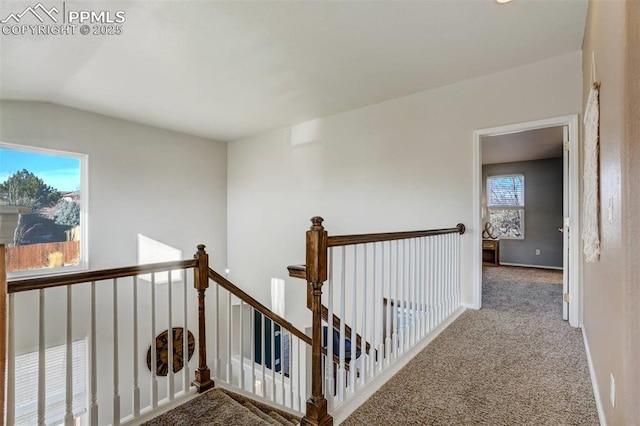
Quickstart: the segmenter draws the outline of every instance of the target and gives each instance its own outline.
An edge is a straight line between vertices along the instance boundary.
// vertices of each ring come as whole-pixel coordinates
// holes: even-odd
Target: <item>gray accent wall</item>
[[[499,175],[524,174],[525,190],[525,223],[523,240],[504,239],[500,240],[500,262],[517,264],[543,266],[562,267],[562,252],[563,246],[562,235],[557,228],[562,227],[563,217],[563,165],[562,158],[483,165],[483,200],[486,200],[486,181],[487,177]],[[540,249],[540,255],[536,255],[536,249]]]

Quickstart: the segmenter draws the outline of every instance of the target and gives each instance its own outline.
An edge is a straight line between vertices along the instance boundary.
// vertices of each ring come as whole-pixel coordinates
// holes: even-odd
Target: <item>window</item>
[[[524,175],[503,175],[501,176],[492,176],[487,179],[487,199],[488,221],[492,224],[494,237],[506,239],[524,239]]]
[[[0,143],[0,243],[7,245],[7,271],[13,276],[35,275],[72,269],[83,269],[87,267],[87,231],[86,155]]]
[[[66,405],[66,344],[45,348],[45,381],[46,393],[45,416],[46,424],[51,425],[64,424]],[[38,350],[15,356],[15,378],[16,424],[37,424],[37,396],[38,372]],[[73,412],[77,422],[87,411],[87,339],[72,342],[73,371]]]

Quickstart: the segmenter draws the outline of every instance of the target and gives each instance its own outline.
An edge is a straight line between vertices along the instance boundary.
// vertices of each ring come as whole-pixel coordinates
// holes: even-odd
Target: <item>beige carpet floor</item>
[[[598,419],[581,332],[561,319],[562,272],[502,266],[491,268],[486,266],[483,272],[483,309],[466,311],[449,327],[345,421],[344,425],[532,425],[598,425]]]
[[[199,396],[143,424],[143,426],[227,426],[231,425],[254,426],[262,426],[266,425],[277,426],[291,426],[299,423],[299,419],[294,417],[287,413],[232,392],[219,388],[214,388]]]

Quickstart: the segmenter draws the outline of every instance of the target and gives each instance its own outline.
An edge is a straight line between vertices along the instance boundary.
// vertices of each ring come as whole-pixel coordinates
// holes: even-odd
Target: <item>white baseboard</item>
[[[509,263],[505,262],[500,262],[500,265],[509,266],[525,267],[532,268],[546,269],[557,270],[563,270],[563,267],[559,266],[538,265],[528,264]]]
[[[449,317],[418,344],[406,352],[391,365],[384,370],[376,377],[366,384],[365,388],[358,390],[357,393],[343,404],[335,409],[331,414],[334,420],[334,424],[338,425],[345,421],[350,415],[378,390],[401,369],[430,343],[466,310],[463,305],[455,311]]]
[[[607,426],[606,418],[604,413],[603,402],[600,395],[599,389],[597,383],[597,378],[595,373],[595,369],[592,361],[590,348],[586,334],[584,328],[581,329],[586,352],[592,385],[594,395],[600,424],[602,426]]]
[[[462,303],[462,307],[466,309],[480,310],[479,309],[481,308],[475,304],[471,303]]]

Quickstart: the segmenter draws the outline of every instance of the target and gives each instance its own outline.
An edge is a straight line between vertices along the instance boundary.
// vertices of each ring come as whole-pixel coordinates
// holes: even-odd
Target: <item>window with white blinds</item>
[[[491,223],[493,230],[493,235],[498,238],[509,239],[524,239],[524,218],[525,194],[524,175],[520,174],[516,175],[508,175],[492,176],[487,178],[487,204],[488,216],[487,220]]]
[[[502,176],[492,176],[487,179],[487,184],[488,192],[487,203],[489,207],[524,207],[524,175],[504,175]]]
[[[45,378],[46,402],[45,421],[46,425],[55,425],[64,424],[66,404],[66,344],[50,347],[45,350]],[[15,412],[16,425],[33,425],[38,423],[37,419],[38,361],[38,351],[15,356],[15,399],[16,403]],[[87,339],[72,342],[73,374],[73,414],[77,418],[87,412]]]

